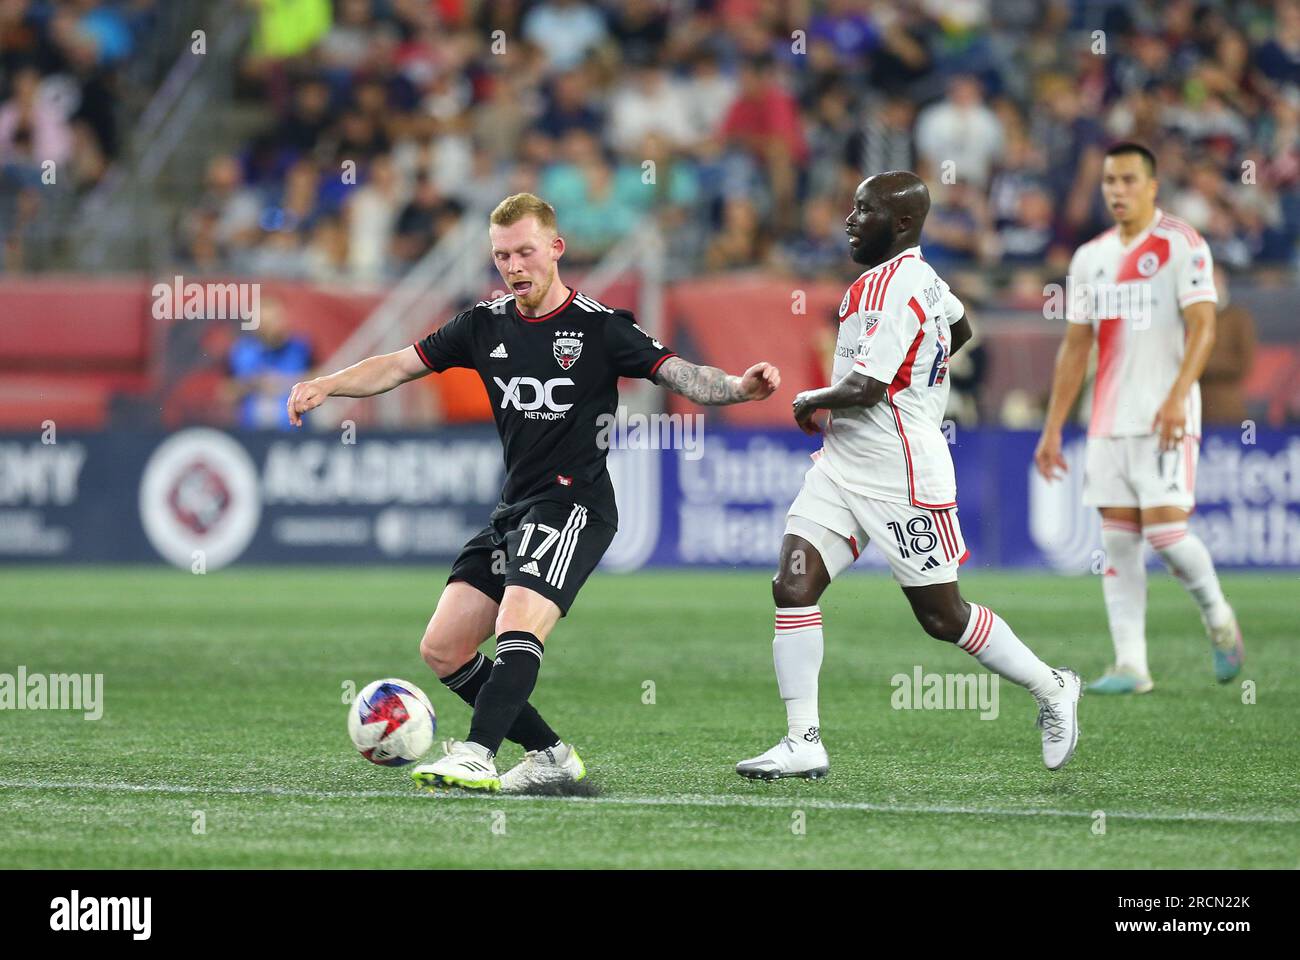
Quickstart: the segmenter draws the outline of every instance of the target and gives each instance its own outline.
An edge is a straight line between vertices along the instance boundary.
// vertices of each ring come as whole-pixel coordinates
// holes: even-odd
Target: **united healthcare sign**
[[[60,437],[51,445],[32,435],[0,435],[0,562],[163,562],[190,569],[200,554],[207,570],[238,563],[373,563],[446,564],[484,524],[499,495],[504,473],[499,442],[490,427],[456,427],[425,433],[365,433],[352,445],[326,434],[233,434],[200,427],[165,435],[115,433]],[[620,510],[620,530],[604,562],[610,571],[666,566],[772,568],[789,507],[819,442],[794,431],[716,430],[704,431],[702,451],[614,449],[609,458]],[[959,485],[959,515],[974,567],[1038,567],[1085,574],[1094,567],[1101,546],[1097,515],[1080,504],[1084,440],[1074,436],[1065,447],[1070,470],[1064,481],[1047,485],[1032,471],[1034,433],[958,429],[952,449]],[[1260,431],[1248,445],[1239,432],[1210,433],[1204,441],[1197,477],[1198,508],[1191,521],[1222,567],[1300,568],[1300,434]],[[857,566],[881,571],[883,563],[873,550],[865,550]]]

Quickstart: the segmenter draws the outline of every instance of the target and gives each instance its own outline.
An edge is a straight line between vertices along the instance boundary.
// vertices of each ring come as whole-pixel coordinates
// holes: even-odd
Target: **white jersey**
[[[948,398],[949,326],[963,318],[963,306],[923,258],[918,245],[863,273],[847,291],[839,311],[840,325],[833,373],[836,383],[853,370],[889,385],[884,400],[869,408],[855,407],[832,411],[826,430],[821,464],[841,487],[871,498],[939,511],[956,506],[955,472],[942,424]]]
[[[1099,351],[1089,435],[1116,437],[1152,434],[1154,418],[1178,376],[1185,353],[1185,330],[1181,309],[1198,302],[1217,303],[1210,250],[1200,235],[1191,226],[1156,209],[1150,225],[1127,245],[1121,243],[1118,228],[1112,228],[1080,247],[1072,259],[1068,274],[1067,320],[1093,324]],[[1187,434],[1200,437],[1200,386],[1193,384],[1187,399]]]

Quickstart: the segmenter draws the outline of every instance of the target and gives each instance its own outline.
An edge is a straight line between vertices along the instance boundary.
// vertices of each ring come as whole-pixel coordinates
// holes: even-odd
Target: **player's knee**
[[[916,617],[921,627],[930,637],[941,641],[955,643],[960,639],[965,630],[966,620],[955,611],[943,609],[916,611]]]
[[[809,577],[782,572],[775,574],[772,583],[772,593],[774,602],[777,607],[799,607],[816,605],[819,599],[820,591]]]
[[[438,677],[447,676],[459,669],[473,654],[472,650],[465,650],[463,644],[454,642],[454,638],[433,629],[432,624],[420,640],[420,655]]]
[[[497,636],[509,632],[521,631],[532,634],[544,643],[549,634],[561,616],[560,608],[553,601],[530,590],[520,590],[508,588],[498,610],[494,628]]]

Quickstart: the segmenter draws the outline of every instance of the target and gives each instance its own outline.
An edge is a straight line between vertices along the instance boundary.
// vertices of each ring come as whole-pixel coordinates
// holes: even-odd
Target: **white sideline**
[[[358,799],[381,798],[411,799],[426,802],[504,801],[513,802],[558,802],[574,804],[679,807],[716,807],[843,810],[879,813],[1021,817],[1051,817],[1093,819],[1093,811],[1046,808],[1013,808],[896,804],[830,800],[804,796],[775,797],[691,794],[668,796],[613,796],[575,797],[486,794],[447,792],[435,798],[413,786],[408,790],[370,790],[336,791],[274,787],[202,786],[171,784],[136,784],[121,782],[92,782],[0,780],[0,789],[29,790],[93,790],[115,792],[215,795],[258,795],[316,799]],[[1300,817],[1265,814],[1235,814],[1210,811],[1157,812],[1104,810],[1107,819],[1156,821],[1231,823],[1300,823]]]

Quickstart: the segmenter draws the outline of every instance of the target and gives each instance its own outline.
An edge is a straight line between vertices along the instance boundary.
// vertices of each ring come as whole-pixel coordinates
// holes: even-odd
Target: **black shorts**
[[[599,563],[614,537],[617,527],[591,515],[588,509],[580,505],[554,501],[543,501],[534,504],[521,514],[496,520],[466,544],[454,563],[447,582],[462,581],[470,584],[500,603],[507,585],[526,587],[552,600],[566,616],[579,590]]]

